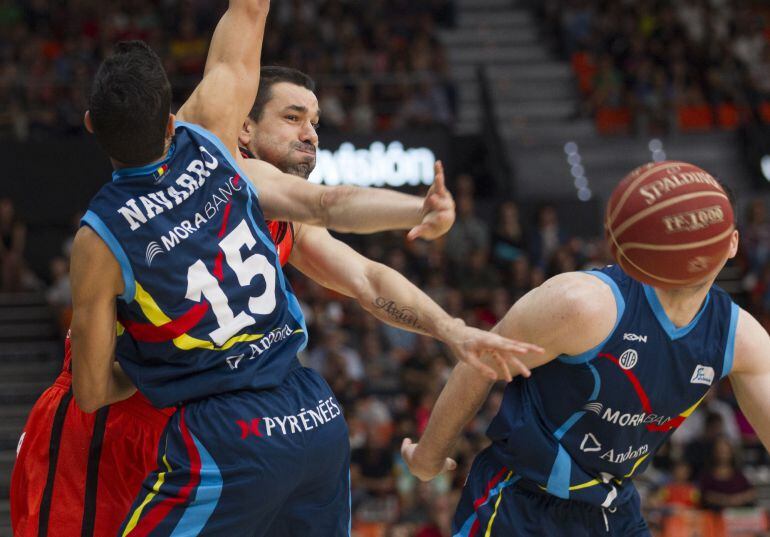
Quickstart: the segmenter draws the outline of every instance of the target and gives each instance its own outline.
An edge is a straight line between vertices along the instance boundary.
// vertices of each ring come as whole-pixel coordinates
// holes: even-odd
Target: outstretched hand
[[[458,360],[466,363],[479,371],[491,381],[504,379],[509,382],[513,379],[514,374],[520,374],[528,378],[531,374],[529,369],[519,358],[524,355],[531,353],[541,354],[545,351],[537,345],[526,343],[463,325],[451,331],[449,338],[444,341],[451,349]],[[485,354],[489,354],[494,359],[497,370],[484,362]]]
[[[451,457],[436,461],[426,461],[416,453],[419,444],[412,442],[410,438],[405,438],[402,443],[401,450],[401,454],[411,473],[419,479],[423,481],[430,481],[438,475],[442,473],[456,470],[457,464]]]
[[[410,230],[407,237],[410,241],[419,238],[433,240],[447,233],[454,223],[455,217],[455,205],[453,197],[446,187],[442,161],[436,161],[434,165],[434,181],[426,195],[421,212],[422,218],[421,223]]]

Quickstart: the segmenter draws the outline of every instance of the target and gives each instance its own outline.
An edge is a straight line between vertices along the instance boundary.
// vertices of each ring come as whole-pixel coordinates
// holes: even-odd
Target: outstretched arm
[[[484,351],[493,353],[501,376],[511,379],[511,371],[528,375],[528,371],[515,356],[538,351],[536,347],[465,326],[461,320],[452,318],[427,296],[399,273],[388,267],[365,258],[343,243],[333,238],[325,229],[304,225],[297,234],[290,262],[309,277],[322,285],[357,300],[365,310],[384,322],[406,330],[429,335],[447,344],[458,359],[482,371],[492,378],[498,378],[494,368],[482,364],[479,360]]]
[[[73,390],[77,404],[85,412],[93,412],[104,406],[130,397],[137,390],[114,359],[116,332],[116,297],[123,292],[124,285],[119,264],[107,246],[93,230],[84,226],[77,233],[73,244],[71,269],[70,273],[73,299],[73,315],[71,327]]]
[[[765,329],[747,312],[740,310],[735,340],[733,369],[729,376],[731,383],[740,407],[755,430],[765,448],[770,450],[770,337]]]
[[[424,199],[390,190],[347,186],[330,187],[314,184],[296,176],[283,173],[269,163],[254,159],[242,159],[240,165],[259,193],[261,206],[267,219],[297,222],[331,229],[341,232],[368,233],[397,229],[410,229],[408,237],[413,240],[419,237],[432,240],[446,233],[453,224],[455,216],[455,206],[453,198],[445,186],[444,173],[441,161],[435,164],[434,182]]]
[[[230,0],[228,8],[218,24],[211,41],[203,79],[180,109],[177,116],[180,120],[198,124],[217,135],[235,156],[237,150],[237,137],[243,122],[255,100],[259,83],[260,61],[265,24],[270,4],[269,0]]]
[[[595,277],[577,273],[568,273],[554,277],[520,299],[493,330],[504,337],[522,339],[541,346],[544,350],[543,354],[530,353],[521,357],[527,367],[532,368],[542,365],[562,354],[576,355],[594,347],[606,338],[613,328],[616,315],[607,313],[615,310],[613,292]],[[457,364],[448,382],[442,391],[432,411],[428,425],[418,445],[405,438],[402,447],[402,455],[414,475],[423,480],[430,480],[443,471],[454,469],[454,462],[449,457],[463,428],[477,413],[487,398],[492,382],[472,374],[464,364]]]

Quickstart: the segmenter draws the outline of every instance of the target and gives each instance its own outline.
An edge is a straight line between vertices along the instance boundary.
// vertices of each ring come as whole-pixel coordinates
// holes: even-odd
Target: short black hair
[[[315,93],[316,85],[313,79],[308,75],[296,69],[279,66],[263,66],[260,71],[260,79],[257,96],[248,117],[257,122],[261,119],[265,106],[272,98],[272,86],[278,83],[285,82],[305,88]]]
[[[109,156],[124,164],[133,166],[146,164],[162,157],[165,146],[165,137],[172,96],[171,87],[160,59],[154,51],[143,41],[124,41],[116,44],[113,53],[103,61],[93,81],[89,98],[89,110],[92,124],[98,143]]]

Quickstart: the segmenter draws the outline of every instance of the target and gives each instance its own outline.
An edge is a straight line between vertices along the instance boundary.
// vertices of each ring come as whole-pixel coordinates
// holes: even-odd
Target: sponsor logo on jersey
[[[332,396],[328,398],[318,401],[318,405],[314,408],[309,409],[301,408],[299,412],[293,415],[281,416],[263,417],[262,420],[265,426],[265,433],[269,438],[274,434],[279,434],[286,435],[299,433],[317,428],[326,424],[339,417],[342,413],[340,408]]]
[[[226,357],[225,360],[231,370],[238,369],[238,366],[246,354],[242,353],[240,354]]]
[[[186,173],[181,174],[174,182],[176,186],[170,186],[152,193],[127,200],[122,207],[118,208],[117,212],[123,216],[129,226],[130,230],[134,231],[138,229],[156,216],[181,204],[205,184],[206,179],[211,175],[211,171],[217,168],[219,164],[218,160],[201,145],[200,148],[202,160],[197,159],[190,162],[186,168]]]
[[[146,257],[145,255],[146,264],[149,268],[151,266],[152,262],[156,256],[164,252],[163,248],[161,247],[159,243],[155,241],[151,241],[147,246],[146,251]]]
[[[596,452],[601,450],[602,446],[601,444],[592,433],[586,433],[580,445],[580,450],[584,452]]]
[[[712,385],[715,375],[715,370],[711,367],[698,364],[696,367],[691,378],[690,383],[708,385],[708,386]]]
[[[622,368],[626,370],[633,368],[636,364],[638,360],[638,355],[637,351],[632,349],[628,349],[622,353],[619,359],[619,363]]]
[[[646,343],[647,341],[648,336],[646,335],[639,335],[632,333],[624,333],[623,335],[623,339],[624,341],[628,341]]]
[[[602,459],[616,464],[620,464],[630,460],[636,459],[649,453],[649,447],[647,443],[634,449],[631,445],[624,451],[617,451],[611,449],[603,453],[600,457]]]
[[[660,427],[672,419],[667,416],[659,415],[652,413],[622,413],[618,410],[607,407],[601,415],[601,419],[607,422],[624,427],[634,427],[642,425],[654,424]]]
[[[189,219],[183,220],[159,238],[160,242],[152,241],[146,246],[146,261],[148,268],[159,253],[169,252],[194,234],[222,210],[232,198],[235,192],[240,191],[242,187],[241,183],[236,184],[232,176],[224,185],[220,187],[211,196],[210,200],[205,203],[202,211],[197,212]]]
[[[594,402],[590,402],[583,406],[583,410],[589,411],[594,413],[599,416],[603,408],[603,404],[597,401],[592,401]]]
[[[250,345],[252,353],[249,360],[251,360],[262,354],[271,348],[271,346],[277,342],[285,340],[295,332],[287,324],[282,327],[274,329],[263,337]]]

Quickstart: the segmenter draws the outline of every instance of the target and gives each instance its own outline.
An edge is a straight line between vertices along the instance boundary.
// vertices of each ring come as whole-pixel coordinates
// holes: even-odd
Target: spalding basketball
[[[626,176],[615,189],[608,203],[605,220],[605,233],[615,260],[627,274],[644,283],[661,288],[681,287],[701,283],[726,260],[734,227],[734,217],[730,200],[721,185],[709,174],[696,166],[682,162],[666,161],[644,165],[636,169]]]

